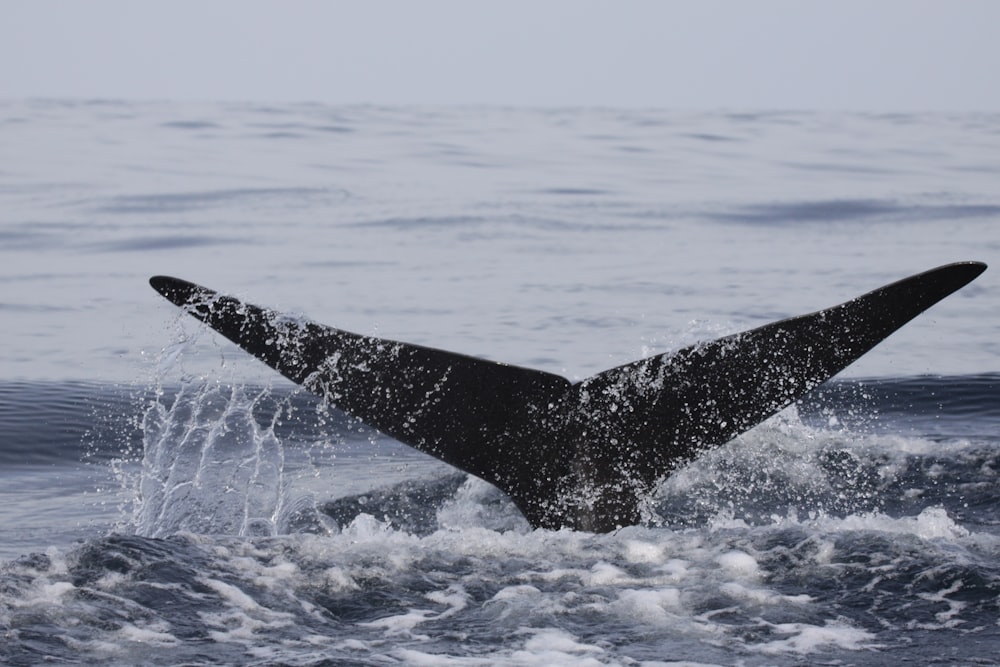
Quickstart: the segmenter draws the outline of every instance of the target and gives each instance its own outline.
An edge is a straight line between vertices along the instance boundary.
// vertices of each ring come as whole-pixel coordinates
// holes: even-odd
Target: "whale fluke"
[[[978,276],[987,266],[976,261],[947,265],[895,282],[839,305],[613,368],[576,383],[554,374],[417,345],[356,334],[262,308],[176,278],[157,276],[149,280],[156,291],[293,381],[361,421],[398,440],[497,486],[509,495],[533,527],[575,529],[604,532],[639,522],[639,503],[665,475],[707,448],[722,444],[766,419],[848,366],[905,323]]]

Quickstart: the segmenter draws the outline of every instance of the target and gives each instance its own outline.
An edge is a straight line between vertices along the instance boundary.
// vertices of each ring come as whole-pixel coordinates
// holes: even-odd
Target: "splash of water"
[[[283,405],[272,416],[270,424],[260,425],[253,409],[271,393],[268,388],[253,390],[201,381],[184,383],[171,401],[161,391],[148,408],[142,423],[144,450],[133,522],[134,531],[139,535],[157,537],[181,531],[244,536],[278,534],[288,511],[286,490],[288,481],[284,472],[284,446],[273,430]]]

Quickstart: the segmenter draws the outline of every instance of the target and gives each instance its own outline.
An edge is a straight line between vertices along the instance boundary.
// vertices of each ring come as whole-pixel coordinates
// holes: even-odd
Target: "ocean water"
[[[136,665],[772,665],[997,664],[1000,647],[1000,353],[995,275],[1000,257],[1000,115],[745,113],[586,109],[405,108],[47,101],[0,101],[0,592],[0,663]],[[188,318],[148,288],[149,275],[173,275],[334,326],[519,364],[579,379],[631,360],[838,303],[912,273],[961,259],[986,261],[992,269],[909,324],[803,402],[679,470],[655,492],[646,523],[607,535],[531,529],[501,492],[342,417]]]

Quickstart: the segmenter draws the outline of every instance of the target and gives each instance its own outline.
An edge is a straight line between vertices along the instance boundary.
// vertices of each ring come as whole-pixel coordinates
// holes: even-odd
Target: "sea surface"
[[[0,664],[207,665],[995,665],[1000,654],[1000,114],[881,114],[574,109],[440,108],[34,100],[6,100],[0,111]],[[337,327],[518,364],[579,379],[628,361],[832,305],[913,273],[962,259],[993,264],[976,281],[923,314],[804,401],[674,473],[651,497],[645,523],[606,535],[531,529],[501,492],[343,417],[189,318],[148,288],[150,275],[168,274]]]

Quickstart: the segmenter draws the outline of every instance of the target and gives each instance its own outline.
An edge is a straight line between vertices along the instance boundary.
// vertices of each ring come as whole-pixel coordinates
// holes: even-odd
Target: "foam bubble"
[[[630,576],[620,568],[609,563],[602,561],[592,566],[590,573],[583,577],[584,583],[597,586],[604,585],[621,583],[627,581],[632,581],[633,577]]]
[[[623,544],[623,554],[626,559],[633,563],[656,563],[661,562],[664,558],[666,549],[665,545],[633,539],[626,539]]]
[[[445,591],[431,591],[424,596],[429,600],[449,607],[444,611],[436,617],[440,619],[449,617],[461,611],[467,607],[470,600],[470,596],[461,585],[456,584],[451,586]]]
[[[165,623],[159,623],[140,628],[130,623],[126,623],[118,630],[117,634],[121,640],[131,642],[146,644],[173,645],[180,641],[174,635],[166,631],[169,626]]]
[[[807,654],[823,649],[836,648],[848,650],[855,650],[877,648],[874,643],[875,637],[872,633],[837,622],[829,622],[822,626],[794,623],[778,624],[772,626],[774,632],[781,634],[789,634],[787,638],[749,647],[758,652],[771,655],[786,653]]]
[[[627,589],[619,592],[616,602],[612,606],[613,610],[622,616],[631,617],[644,623],[652,625],[666,626],[676,622],[679,614],[684,612],[680,590],[674,588],[664,588],[660,589]]]
[[[842,518],[821,516],[808,520],[803,524],[826,532],[871,531],[913,536],[926,540],[942,540],[953,541],[969,537],[970,531],[957,523],[950,517],[945,509],[940,507],[930,507],[924,509],[916,516],[892,517],[879,513],[852,515]],[[789,523],[798,523],[797,519],[789,519]]]
[[[474,667],[480,665],[491,666],[500,664],[492,658],[482,658],[470,656],[455,657],[437,653],[429,653],[407,648],[402,648],[393,652],[393,656],[404,664],[416,667],[446,667],[452,665]]]
[[[770,605],[789,603],[804,604],[814,601],[813,597],[804,594],[796,595],[783,595],[767,589],[759,588],[753,588],[734,582],[729,582],[720,586],[720,591],[737,600],[746,600],[757,604]]]
[[[200,582],[213,590],[232,605],[248,611],[255,611],[262,608],[252,598],[238,588],[227,583],[212,579],[202,578]]]
[[[748,554],[742,551],[734,550],[722,554],[716,557],[716,561],[723,570],[729,575],[747,578],[756,578],[759,574],[760,568],[756,560]]]
[[[412,631],[418,625],[430,619],[435,618],[432,611],[424,609],[411,609],[405,613],[381,618],[373,621],[358,623],[359,627],[383,630],[387,636],[409,636],[414,638],[426,640],[430,638],[425,635],[413,635]]]
[[[566,653],[586,653],[593,652],[600,653],[605,650],[595,645],[581,643],[570,633],[556,629],[545,629],[534,632],[534,636],[524,643],[525,649],[531,650],[556,651]]]
[[[43,600],[54,603],[64,596],[77,589],[72,583],[65,581],[57,581],[42,585],[39,589],[39,597]]]
[[[324,570],[322,579],[324,588],[329,591],[341,592],[352,590],[357,590],[359,587],[351,575],[341,567],[335,566]]]
[[[497,601],[521,600],[527,598],[534,598],[541,595],[541,591],[536,587],[531,585],[516,585],[507,587],[500,589],[490,600]]]

